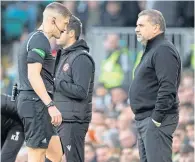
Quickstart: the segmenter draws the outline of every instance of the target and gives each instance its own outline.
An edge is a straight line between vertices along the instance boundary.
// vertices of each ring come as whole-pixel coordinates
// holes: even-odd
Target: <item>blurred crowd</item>
[[[164,16],[166,21],[167,27],[194,27],[194,5],[193,1],[150,1],[144,0],[146,1],[57,1],[62,3],[69,8],[72,13],[81,19],[81,21],[83,24],[83,33],[85,34],[88,28],[95,26],[101,26],[106,27],[110,26],[119,27],[135,27],[138,14],[141,10],[152,8],[161,11]],[[42,19],[42,13],[46,5],[53,1],[8,1],[4,1],[1,3],[2,15],[2,43],[6,43],[8,41],[12,41],[19,38],[24,32],[32,32],[40,23]]]
[[[129,80],[125,78],[129,72],[128,66],[132,64],[134,69],[139,62],[141,57],[140,52],[136,58],[132,58],[127,49],[118,45],[121,43],[117,35],[111,34],[106,37],[105,44],[105,49],[107,53],[106,58],[119,52],[121,54],[114,67],[113,71],[121,74],[120,79],[113,83],[104,77],[110,75],[102,71],[96,83],[93,99],[93,111],[92,120],[86,137],[85,154],[85,162],[139,162],[139,154],[137,146],[137,137],[134,120],[134,116],[129,105],[128,96],[128,87],[130,84]],[[165,18],[168,27],[194,27],[194,5],[193,1],[148,1],[143,1],[62,1],[73,13],[80,18],[83,24],[83,38],[89,28],[97,26],[110,27],[135,27],[138,13],[144,9],[153,8],[162,12]],[[2,43],[1,82],[1,92],[11,94],[12,86],[17,77],[16,72],[16,61],[19,44],[26,37],[28,33],[33,31],[40,23],[42,19],[42,13],[45,7],[50,1],[33,2],[29,1],[5,1],[1,2],[2,8],[2,26],[1,31],[2,35],[1,39]],[[181,85],[179,89],[180,107],[180,115],[179,124],[173,138],[173,162],[193,162],[194,149],[195,145],[194,140],[194,55],[194,46],[191,51],[189,46],[189,52],[183,61],[183,69]],[[25,145],[21,150],[18,157],[17,162],[27,162],[27,154]],[[55,41],[51,39],[51,44],[53,51],[55,57]],[[133,71],[132,72],[132,80],[133,78]]]

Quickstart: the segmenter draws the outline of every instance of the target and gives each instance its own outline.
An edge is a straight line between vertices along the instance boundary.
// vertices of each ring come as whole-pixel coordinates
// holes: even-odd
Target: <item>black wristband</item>
[[[45,106],[48,108],[52,106],[55,106],[54,101],[52,101],[47,105]]]

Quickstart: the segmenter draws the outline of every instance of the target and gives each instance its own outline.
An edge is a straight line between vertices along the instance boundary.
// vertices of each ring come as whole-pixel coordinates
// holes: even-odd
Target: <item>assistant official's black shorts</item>
[[[58,133],[60,137],[63,148],[64,154],[65,152],[66,160],[68,162],[84,162],[84,151],[85,137],[88,130],[89,124],[90,123],[76,123],[66,122],[62,122],[62,123],[58,128],[57,126]]]
[[[1,132],[1,161],[4,162],[15,162],[17,155],[22,146],[24,141],[24,137],[23,126],[19,123],[16,122],[16,123],[10,126],[8,131],[3,128],[2,129],[3,132]]]
[[[40,99],[35,93],[34,91],[22,91],[19,93],[17,106],[18,110],[18,113],[23,123],[24,127],[25,138],[26,144],[28,147],[35,148],[47,148],[49,144],[50,140],[53,135],[56,135],[56,131],[51,123],[51,118],[48,112],[48,109]]]

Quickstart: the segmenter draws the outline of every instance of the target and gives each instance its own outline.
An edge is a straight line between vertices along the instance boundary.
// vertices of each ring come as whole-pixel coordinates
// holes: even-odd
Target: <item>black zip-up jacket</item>
[[[131,85],[129,93],[130,103],[132,109],[135,114],[135,120],[141,120],[145,118],[150,116],[156,121],[161,123],[163,120],[166,114],[174,113],[178,113],[178,106],[179,102],[178,95],[178,88],[180,83],[181,69],[181,62],[179,54],[176,49],[174,45],[166,39],[163,33],[148,41],[140,63],[135,71],[135,77]]]
[[[89,49],[85,41],[81,39],[77,41],[71,46],[65,49],[59,50],[57,56],[56,63],[55,68],[56,66],[55,76],[54,87],[55,85],[54,100],[55,104],[62,114],[63,118],[63,121],[80,122],[90,122],[92,113],[92,96],[94,84],[95,64],[92,58],[88,53]]]
[[[8,131],[11,127],[19,124],[19,126],[20,124],[22,128],[23,127],[22,123],[18,115],[17,110],[17,105],[15,101],[11,101],[11,96],[5,95],[6,94],[1,94],[1,122],[2,134],[6,133],[6,131]]]

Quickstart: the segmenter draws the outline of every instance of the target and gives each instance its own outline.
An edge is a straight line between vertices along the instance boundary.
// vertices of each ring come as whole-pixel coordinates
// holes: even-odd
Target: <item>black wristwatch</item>
[[[52,106],[55,106],[54,101],[52,101],[47,105],[45,106],[48,108]]]

